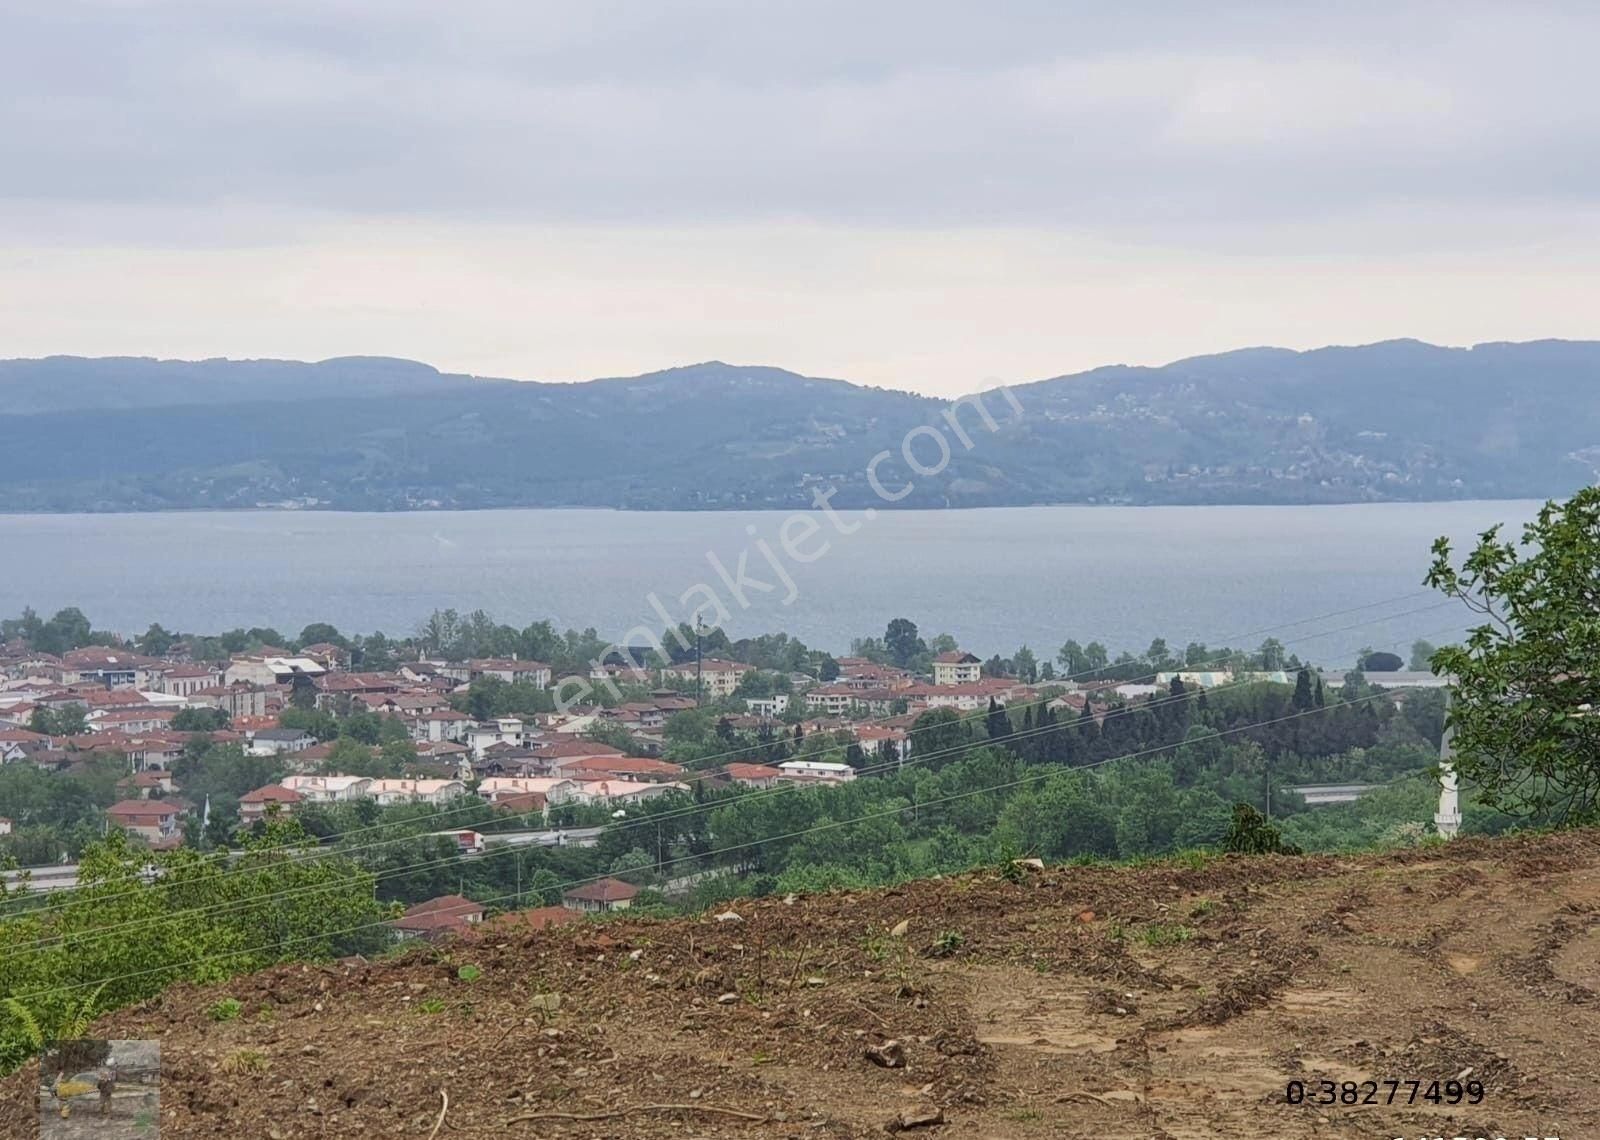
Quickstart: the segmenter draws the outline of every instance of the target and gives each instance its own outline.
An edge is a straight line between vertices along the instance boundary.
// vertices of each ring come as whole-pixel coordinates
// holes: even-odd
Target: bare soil
[[[104,1035],[162,1040],[162,1138],[507,1137],[633,1140],[663,1137],[869,1137],[902,1127],[906,1136],[1043,1140],[1047,1138],[1381,1137],[1426,1135],[1600,1137],[1600,831],[1551,836],[1458,841],[1446,847],[1360,858],[1227,858],[1202,865],[1032,870],[1013,883],[992,872],[883,890],[740,903],[738,920],[611,921],[509,936],[480,934],[385,961],[280,968],[208,988],[180,987],[97,1026]],[[1482,1080],[1483,1104],[1384,1103],[1288,1105],[1287,1082],[1333,1082]],[[0,1083],[0,1137],[32,1136],[35,1077],[26,1071]],[[205,1011],[222,996],[245,1003],[239,1019],[218,1024]]]

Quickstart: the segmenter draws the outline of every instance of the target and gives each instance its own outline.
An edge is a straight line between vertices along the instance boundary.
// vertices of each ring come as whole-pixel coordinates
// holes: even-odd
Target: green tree
[[[169,652],[177,639],[175,635],[166,630],[158,622],[149,626],[145,633],[138,638],[137,645],[140,652],[152,656],[164,656]]]
[[[971,740],[970,724],[953,709],[941,708],[922,713],[913,724],[910,734],[912,745],[912,759],[921,761],[931,757],[948,758]]]
[[[1312,685],[1310,670],[1302,667],[1298,672],[1291,704],[1295,710],[1307,710],[1315,707],[1315,696]]]
[[[86,709],[82,704],[72,703],[53,710],[41,706],[35,709],[29,719],[29,730],[51,736],[72,736],[81,734],[87,731]]]
[[[915,623],[905,618],[894,618],[888,624],[882,641],[893,663],[902,668],[909,667],[915,658],[926,652],[926,647],[918,632],[918,628]]]
[[[1238,803],[1234,805],[1232,820],[1222,844],[1224,852],[1246,854],[1300,854],[1300,848],[1284,843],[1278,829],[1269,824],[1263,815],[1248,803]]]
[[[183,708],[175,713],[169,725],[174,731],[187,732],[212,732],[227,729],[230,723],[229,715],[223,709],[204,707]]]
[[[317,622],[306,625],[295,641],[296,645],[301,647],[320,644],[332,644],[342,648],[348,647],[349,642],[333,625],[323,622]]]
[[[1600,821],[1600,545],[1600,488],[1590,487],[1563,503],[1548,502],[1515,542],[1501,537],[1499,526],[1487,531],[1457,569],[1448,538],[1436,540],[1428,584],[1461,601],[1482,619],[1461,645],[1442,648],[1432,658],[1438,671],[1455,676],[1449,713],[1457,772],[1475,785],[1484,804],[1511,814],[1573,824]]]
[[[1426,640],[1419,639],[1412,644],[1408,667],[1411,671],[1422,672],[1431,671],[1431,659],[1437,648]]]

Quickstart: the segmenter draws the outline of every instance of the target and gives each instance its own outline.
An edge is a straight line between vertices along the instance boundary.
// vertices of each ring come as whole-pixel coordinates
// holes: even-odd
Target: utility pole
[[[695,639],[696,665],[696,704],[698,708],[703,701],[702,664],[702,653],[701,648],[702,634],[704,626],[703,617],[697,614],[696,618]]]
[[[1459,802],[1458,779],[1453,764],[1453,729],[1448,723],[1450,700],[1449,691],[1447,687],[1445,701],[1446,724],[1441,735],[1439,771],[1441,788],[1438,810],[1434,817],[1437,833],[1445,839],[1452,839],[1458,834],[1462,823],[1462,815]]]

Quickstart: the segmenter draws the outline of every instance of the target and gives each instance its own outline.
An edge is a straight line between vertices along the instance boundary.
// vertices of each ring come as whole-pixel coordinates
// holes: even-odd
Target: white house
[[[787,711],[790,701],[790,695],[786,693],[779,693],[769,697],[761,698],[745,698],[746,710],[754,715],[770,718],[775,718]]]
[[[670,782],[646,782],[626,780],[579,781],[572,797],[581,803],[622,804],[636,803],[675,791],[689,791],[686,784]]]
[[[981,675],[981,660],[969,652],[955,650],[939,654],[933,660],[933,673],[934,683],[938,685],[951,685],[972,683],[978,681]]]
[[[556,777],[489,777],[481,781],[477,791],[479,796],[491,802],[510,796],[534,793],[543,795],[548,803],[553,805],[567,802],[575,798],[581,785],[579,781]]]
[[[159,692],[179,697],[188,697],[201,690],[222,685],[224,675],[222,670],[206,666],[175,666],[162,672],[154,679],[155,686]]]
[[[704,694],[712,699],[732,696],[744,674],[752,670],[751,665],[711,658],[703,658],[698,667],[698,674]],[[694,660],[663,668],[662,677],[681,681],[694,682],[697,676],[697,667]]]
[[[315,679],[324,675],[327,671],[324,666],[312,659],[303,657],[270,657],[246,656],[232,660],[225,672],[223,682],[230,685],[241,681],[254,685],[291,684],[299,677]]]
[[[846,764],[809,760],[791,760],[782,763],[777,766],[789,780],[798,781],[846,782],[855,778],[855,770]]]
[[[383,806],[399,803],[415,803],[442,804],[466,794],[466,784],[459,780],[435,779],[373,779],[367,789],[367,796]]]
[[[488,722],[476,723],[467,728],[459,739],[469,747],[475,757],[482,757],[487,749],[496,744],[524,745],[527,734],[526,726],[521,719],[513,717],[504,717]]]
[[[298,753],[313,747],[317,742],[313,735],[303,730],[283,728],[258,729],[251,737],[248,751],[250,755],[262,756]]]
[[[441,671],[444,675],[470,683],[484,677],[492,677],[510,683],[530,684],[538,688],[548,688],[551,680],[551,667],[543,662],[513,658],[502,659],[476,659],[460,664],[448,664]]]
[[[843,716],[852,708],[856,698],[856,691],[841,685],[830,685],[810,689],[804,694],[807,710],[813,713],[820,713],[832,716]]]
[[[281,786],[299,794],[304,801],[316,803],[349,802],[367,798],[368,790],[373,781],[365,777],[341,775],[289,775],[280,780]]]

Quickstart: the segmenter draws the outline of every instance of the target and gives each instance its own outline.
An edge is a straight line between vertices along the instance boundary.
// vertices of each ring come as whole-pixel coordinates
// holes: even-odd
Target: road
[[[493,833],[482,833],[486,847],[511,846],[532,846],[553,847],[562,846],[591,847],[596,846],[603,827],[588,827]],[[72,863],[40,866],[5,872],[4,878],[7,888],[15,888],[24,870],[31,875],[30,886],[33,891],[41,894],[73,889],[78,885],[78,864]],[[456,835],[456,831],[440,831],[437,835]]]

